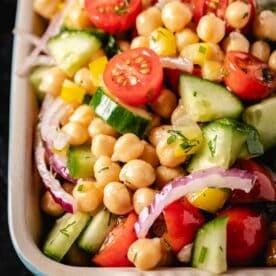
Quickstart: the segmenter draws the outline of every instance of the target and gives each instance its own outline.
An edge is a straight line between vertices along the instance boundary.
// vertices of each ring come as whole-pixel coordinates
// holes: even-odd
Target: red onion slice
[[[56,173],[57,173],[66,180],[72,183],[77,183],[78,180],[77,179],[73,179],[70,175],[69,169],[67,167],[67,158],[65,157],[61,157],[60,155],[56,154],[51,150],[50,146],[46,143],[45,142],[45,147],[47,155],[48,155],[49,161],[50,166],[53,168]]]
[[[35,159],[37,168],[40,175],[46,188],[50,191],[54,198],[56,202],[60,204],[63,208],[66,211],[72,213],[76,212],[77,208],[77,205],[75,199],[68,193],[63,189],[60,183],[55,177],[48,169],[45,160],[45,147],[44,149],[43,144],[39,131],[39,127],[37,127],[36,141],[35,154]]]
[[[242,190],[248,193],[253,186],[256,179],[255,175],[245,171],[234,168],[232,169],[226,170],[222,168],[214,167],[204,170],[197,171],[191,174],[174,180],[167,185],[156,195],[152,204],[147,207],[145,207],[139,215],[138,220],[135,224],[135,230],[138,238],[142,238],[145,237],[150,228],[159,215],[160,215],[165,207],[182,197],[191,192],[195,192],[207,187],[226,188],[233,190],[237,189]]]
[[[164,68],[177,69],[185,72],[192,73],[193,69],[193,64],[189,59],[181,57],[160,57],[160,59],[161,63]]]
[[[67,0],[62,11],[54,16],[54,17],[50,22],[47,29],[41,38],[39,42],[36,43],[36,48],[34,48],[30,55],[26,58],[22,66],[17,70],[17,74],[21,76],[22,76],[26,75],[29,70],[35,63],[37,58],[41,51],[47,47],[47,43],[49,39],[53,36],[58,33],[63,22],[65,17],[67,14],[71,6],[75,1],[76,0]]]

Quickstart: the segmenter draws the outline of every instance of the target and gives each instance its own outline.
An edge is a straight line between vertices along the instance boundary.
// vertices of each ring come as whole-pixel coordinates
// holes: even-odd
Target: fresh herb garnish
[[[207,247],[203,246],[201,248],[200,255],[198,261],[199,263],[203,263],[205,259],[208,249]]]
[[[79,184],[81,185],[78,185],[77,191],[78,191],[82,192],[83,190],[84,185],[83,184]]]
[[[176,141],[177,139],[180,140],[180,146],[184,151],[186,153],[190,151],[191,149],[199,144],[199,141],[195,140],[197,139],[192,139],[190,140],[181,133],[180,131],[176,130],[169,130],[167,131],[170,135],[167,140],[167,144],[170,144]]]
[[[229,71],[224,68],[222,68],[221,74],[226,77],[227,76],[229,75]]]
[[[262,71],[262,76],[264,81],[267,82],[267,83],[272,81],[273,80],[273,76],[269,70],[268,68],[263,68]]]
[[[223,249],[222,246],[219,246],[219,250],[223,253]]]
[[[211,156],[214,157],[216,150],[217,134],[213,139],[208,142],[208,147],[211,153]]]
[[[102,167],[99,171],[98,169],[98,173],[102,173],[101,172],[106,170],[110,168],[108,167]]]
[[[201,45],[200,44],[198,51],[203,54],[205,54],[207,49],[205,48],[207,47],[205,47]]]
[[[197,91],[193,91],[193,96],[196,97],[198,93]]]
[[[136,252],[133,259],[133,263],[135,263],[138,253]]]
[[[117,13],[119,15],[124,15],[128,13],[129,12],[128,5],[129,7],[129,2],[128,0],[124,0],[124,1],[120,3],[121,4],[115,6],[114,9],[115,13]]]
[[[60,234],[61,233],[67,237],[69,237],[68,231],[70,227],[74,225],[75,223],[76,225],[76,221],[74,221],[70,223],[60,230]]]

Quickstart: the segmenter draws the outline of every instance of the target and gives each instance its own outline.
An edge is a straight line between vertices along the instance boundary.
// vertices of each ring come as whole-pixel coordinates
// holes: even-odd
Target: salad
[[[158,0],[33,0],[33,10],[47,21],[47,28],[41,37],[18,30],[17,35],[24,35],[34,48],[16,73],[22,76],[29,75],[40,106],[36,129],[36,141],[34,147],[35,163],[45,188],[41,196],[41,209],[45,216],[45,235],[42,235],[41,248],[44,254],[58,262],[80,266],[123,267],[135,266],[138,270],[150,270],[163,266],[189,266],[215,273],[223,273],[231,266],[276,266],[276,174],[275,150],[276,142],[276,52],[275,5],[265,1],[241,0],[234,1],[222,0]]]

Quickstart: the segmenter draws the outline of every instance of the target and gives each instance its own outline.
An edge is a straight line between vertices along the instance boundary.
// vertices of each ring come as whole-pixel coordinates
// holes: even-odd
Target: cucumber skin
[[[95,254],[100,248],[105,239],[108,234],[116,224],[116,216],[112,214],[104,208],[104,209],[100,210],[92,219],[85,229],[82,233],[78,240],[78,246],[82,249],[89,253]]]
[[[212,273],[222,273],[227,271],[227,229],[228,217],[219,217],[207,223],[200,228],[197,233],[194,243],[192,253],[192,266],[196,268],[202,269],[208,271]],[[207,245],[208,250],[206,254],[206,258],[200,263],[199,258],[201,251],[202,246]],[[218,263],[210,263],[210,250],[211,252],[211,258],[215,256],[215,260]],[[223,240],[219,240],[222,236]],[[206,263],[206,259],[208,259],[208,263]],[[211,243],[209,247],[208,243]],[[218,257],[220,259],[218,262]]]
[[[206,122],[226,117],[231,118],[239,118],[244,108],[242,102],[232,93],[220,84],[210,81],[188,74],[182,73],[180,77],[179,86],[179,92],[183,103],[187,110],[188,115],[194,120],[200,122]],[[185,87],[185,81],[190,83]],[[227,109],[228,105],[230,106],[230,100],[231,102],[231,108]],[[193,87],[195,82],[198,87]],[[189,87],[187,90],[187,86]]]
[[[43,253],[47,256],[59,262],[63,258],[86,225],[90,218],[89,214],[78,212],[74,214],[67,213],[57,220],[55,224],[50,232],[47,237],[43,247]],[[71,224],[71,225],[67,230],[69,231],[64,234],[64,231],[62,234],[62,229],[67,228],[65,227]]]
[[[94,109],[95,113],[120,133],[123,134],[128,133],[132,133],[140,137],[144,137],[147,131],[150,126],[151,121],[147,119],[137,115],[131,111],[127,110],[127,109],[116,102],[105,94],[102,88],[99,87],[93,97],[89,105]]]

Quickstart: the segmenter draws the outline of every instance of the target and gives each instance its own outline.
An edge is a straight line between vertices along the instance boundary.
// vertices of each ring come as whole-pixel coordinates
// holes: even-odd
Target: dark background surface
[[[9,110],[10,76],[11,65],[12,43],[12,30],[14,25],[16,8],[16,0],[0,0],[0,16],[1,20],[0,29],[0,93],[0,275],[31,275],[26,269],[20,261],[17,256],[11,242],[8,229],[7,210],[7,176],[8,154],[8,148]]]

